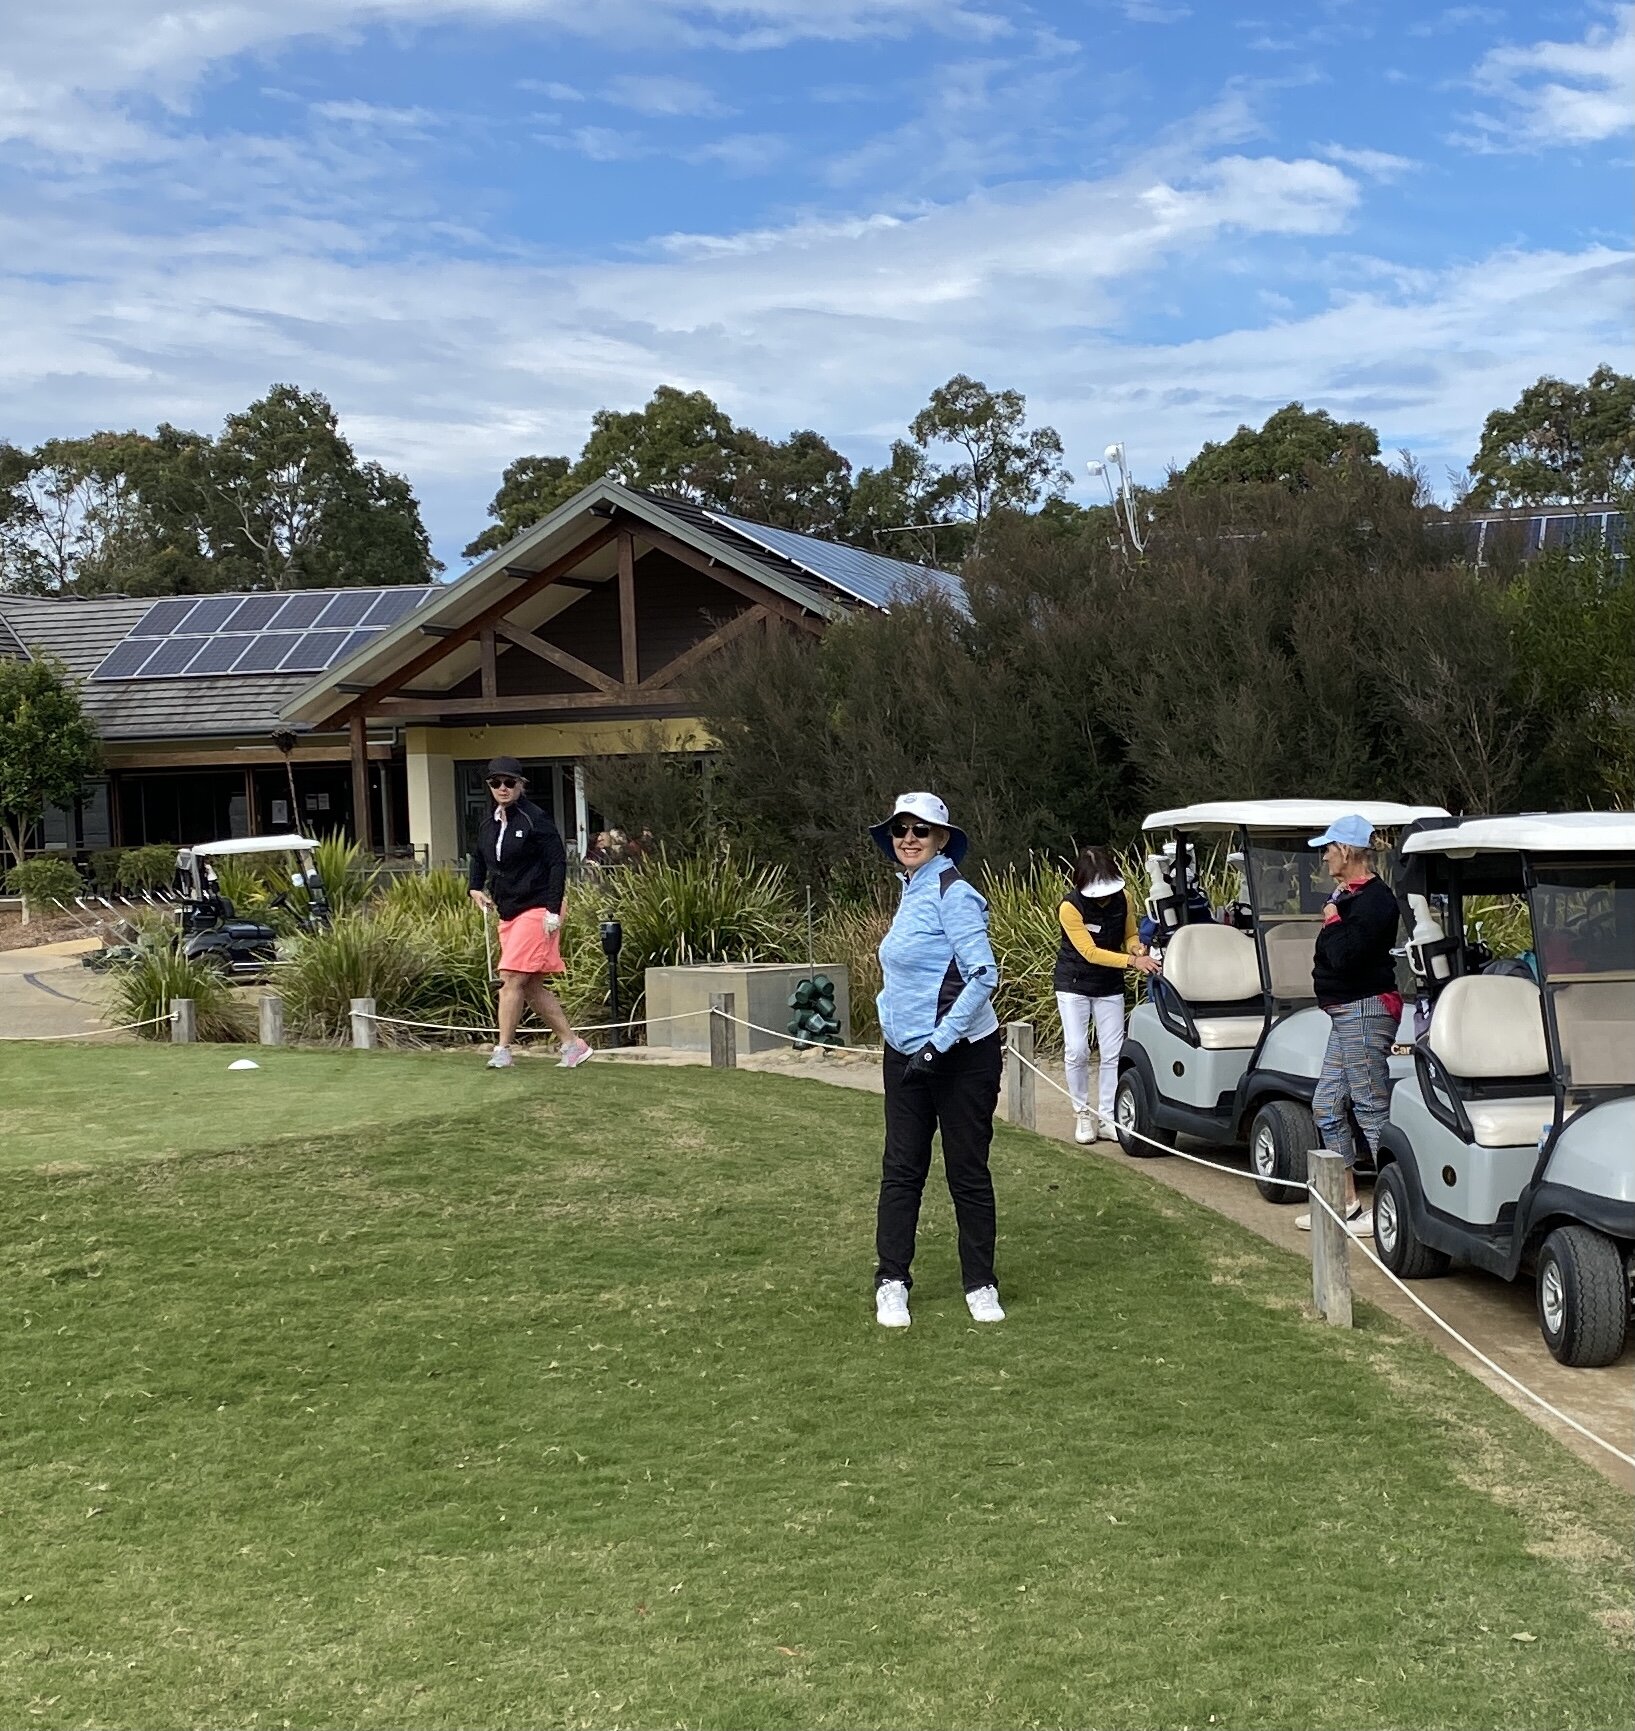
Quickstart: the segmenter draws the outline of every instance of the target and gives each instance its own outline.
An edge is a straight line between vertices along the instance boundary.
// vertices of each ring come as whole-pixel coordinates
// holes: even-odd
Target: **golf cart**
[[[1309,839],[1342,815],[1359,814],[1389,839],[1418,819],[1447,813],[1386,802],[1282,799],[1209,803],[1152,814],[1143,824],[1157,849],[1147,862],[1151,881],[1147,905],[1163,967],[1131,1014],[1115,1099],[1115,1133],[1126,1154],[1155,1153],[1138,1135],[1172,1146],[1177,1132],[1227,1146],[1248,1141],[1257,1187],[1266,1201],[1304,1202],[1308,1151],[1318,1143],[1310,1107],[1328,1039],[1329,1019],[1316,1005],[1312,982],[1314,948],[1332,886]],[[1200,847],[1216,858],[1229,850],[1235,882],[1224,922],[1202,916]],[[1394,1073],[1407,1074],[1408,1061],[1393,1059]],[[1173,850],[1155,845],[1164,834],[1172,837]]]
[[[283,855],[294,864],[289,873],[290,888],[300,893],[301,922],[312,929],[329,924],[328,905],[315,862],[316,841],[300,835],[240,838],[181,849],[177,857],[177,885],[185,901],[180,917],[182,953],[191,959],[208,959],[233,978],[260,978],[276,962],[276,930],[268,923],[239,916],[231,901],[222,893],[214,862],[228,858],[236,860],[265,855]],[[271,898],[271,908],[292,907],[289,890],[281,890]]]
[[[1374,1197],[1376,1246],[1385,1264],[1403,1279],[1438,1276],[1454,1258],[1514,1281],[1527,1266],[1535,1273],[1540,1329],[1553,1355],[1565,1365],[1600,1366],[1617,1360],[1628,1338],[1635,1251],[1635,817],[1620,812],[1478,818],[1414,827],[1403,843],[1398,878],[1416,913],[1409,956],[1430,1009],[1429,1026],[1413,1047],[1414,1076],[1394,1089]],[[1465,939],[1470,897],[1498,895],[1526,899],[1532,946],[1520,962],[1473,972]]]

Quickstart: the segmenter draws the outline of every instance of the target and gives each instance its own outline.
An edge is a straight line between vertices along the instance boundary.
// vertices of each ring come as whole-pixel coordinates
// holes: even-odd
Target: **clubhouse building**
[[[377,850],[439,864],[461,860],[489,806],[481,772],[489,757],[505,752],[525,762],[534,796],[554,814],[571,849],[583,850],[598,821],[585,761],[649,748],[704,754],[712,745],[688,697],[688,677],[725,646],[754,633],[814,633],[859,607],[884,609],[914,585],[959,588],[948,574],[600,481],[450,583],[409,587],[130,599],[36,599],[0,594],[0,656],[53,655],[83,682],[83,703],[102,737],[105,768],[72,810],[50,812],[35,845],[78,858],[101,848],[338,828]]]

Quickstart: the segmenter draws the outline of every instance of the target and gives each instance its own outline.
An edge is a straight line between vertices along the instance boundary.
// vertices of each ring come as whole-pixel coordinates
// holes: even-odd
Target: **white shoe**
[[[889,1280],[878,1284],[876,1291],[876,1311],[878,1325],[888,1328],[907,1328],[911,1322],[908,1304],[908,1289],[905,1283],[899,1280]]]
[[[508,1046],[496,1045],[486,1067],[494,1069],[500,1069],[512,1067],[514,1062],[512,1054]]]
[[[1358,1236],[1372,1237],[1373,1233],[1372,1210],[1365,1210],[1359,1201],[1347,1218],[1347,1225]],[[1308,1212],[1296,1216],[1294,1222],[1296,1229],[1309,1232],[1312,1227],[1312,1215]]]
[[[996,1286],[989,1285],[966,1292],[966,1302],[972,1318],[979,1323],[1002,1322],[1005,1318]]]
[[[557,1067],[571,1069],[588,1060],[593,1054],[593,1049],[588,1042],[580,1038],[576,1037],[563,1048]]]
[[[1096,1118],[1087,1107],[1076,1112],[1074,1139],[1078,1145],[1091,1145],[1096,1139]]]

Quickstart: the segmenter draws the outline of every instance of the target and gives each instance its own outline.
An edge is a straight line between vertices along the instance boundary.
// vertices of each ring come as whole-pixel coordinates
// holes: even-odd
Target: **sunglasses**
[[[928,839],[932,833],[932,826],[922,822],[912,822],[905,820],[896,820],[890,824],[889,833],[893,838],[903,839],[911,835],[918,839]]]
[[[487,786],[492,789],[508,789],[515,788],[518,784],[517,778],[508,776],[495,776],[487,778]]]

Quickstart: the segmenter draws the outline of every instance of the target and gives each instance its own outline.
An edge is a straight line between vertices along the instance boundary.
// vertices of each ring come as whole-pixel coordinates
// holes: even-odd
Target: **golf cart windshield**
[[[1569,1091],[1635,1088],[1635,862],[1539,864],[1532,893],[1534,945],[1565,1085]]]
[[[1306,836],[1250,835],[1244,850],[1247,885],[1255,932],[1263,948],[1267,976],[1273,999],[1288,1005],[1313,1001],[1312,971],[1315,943],[1327,897],[1334,887],[1323,868],[1322,856],[1309,847]]]

